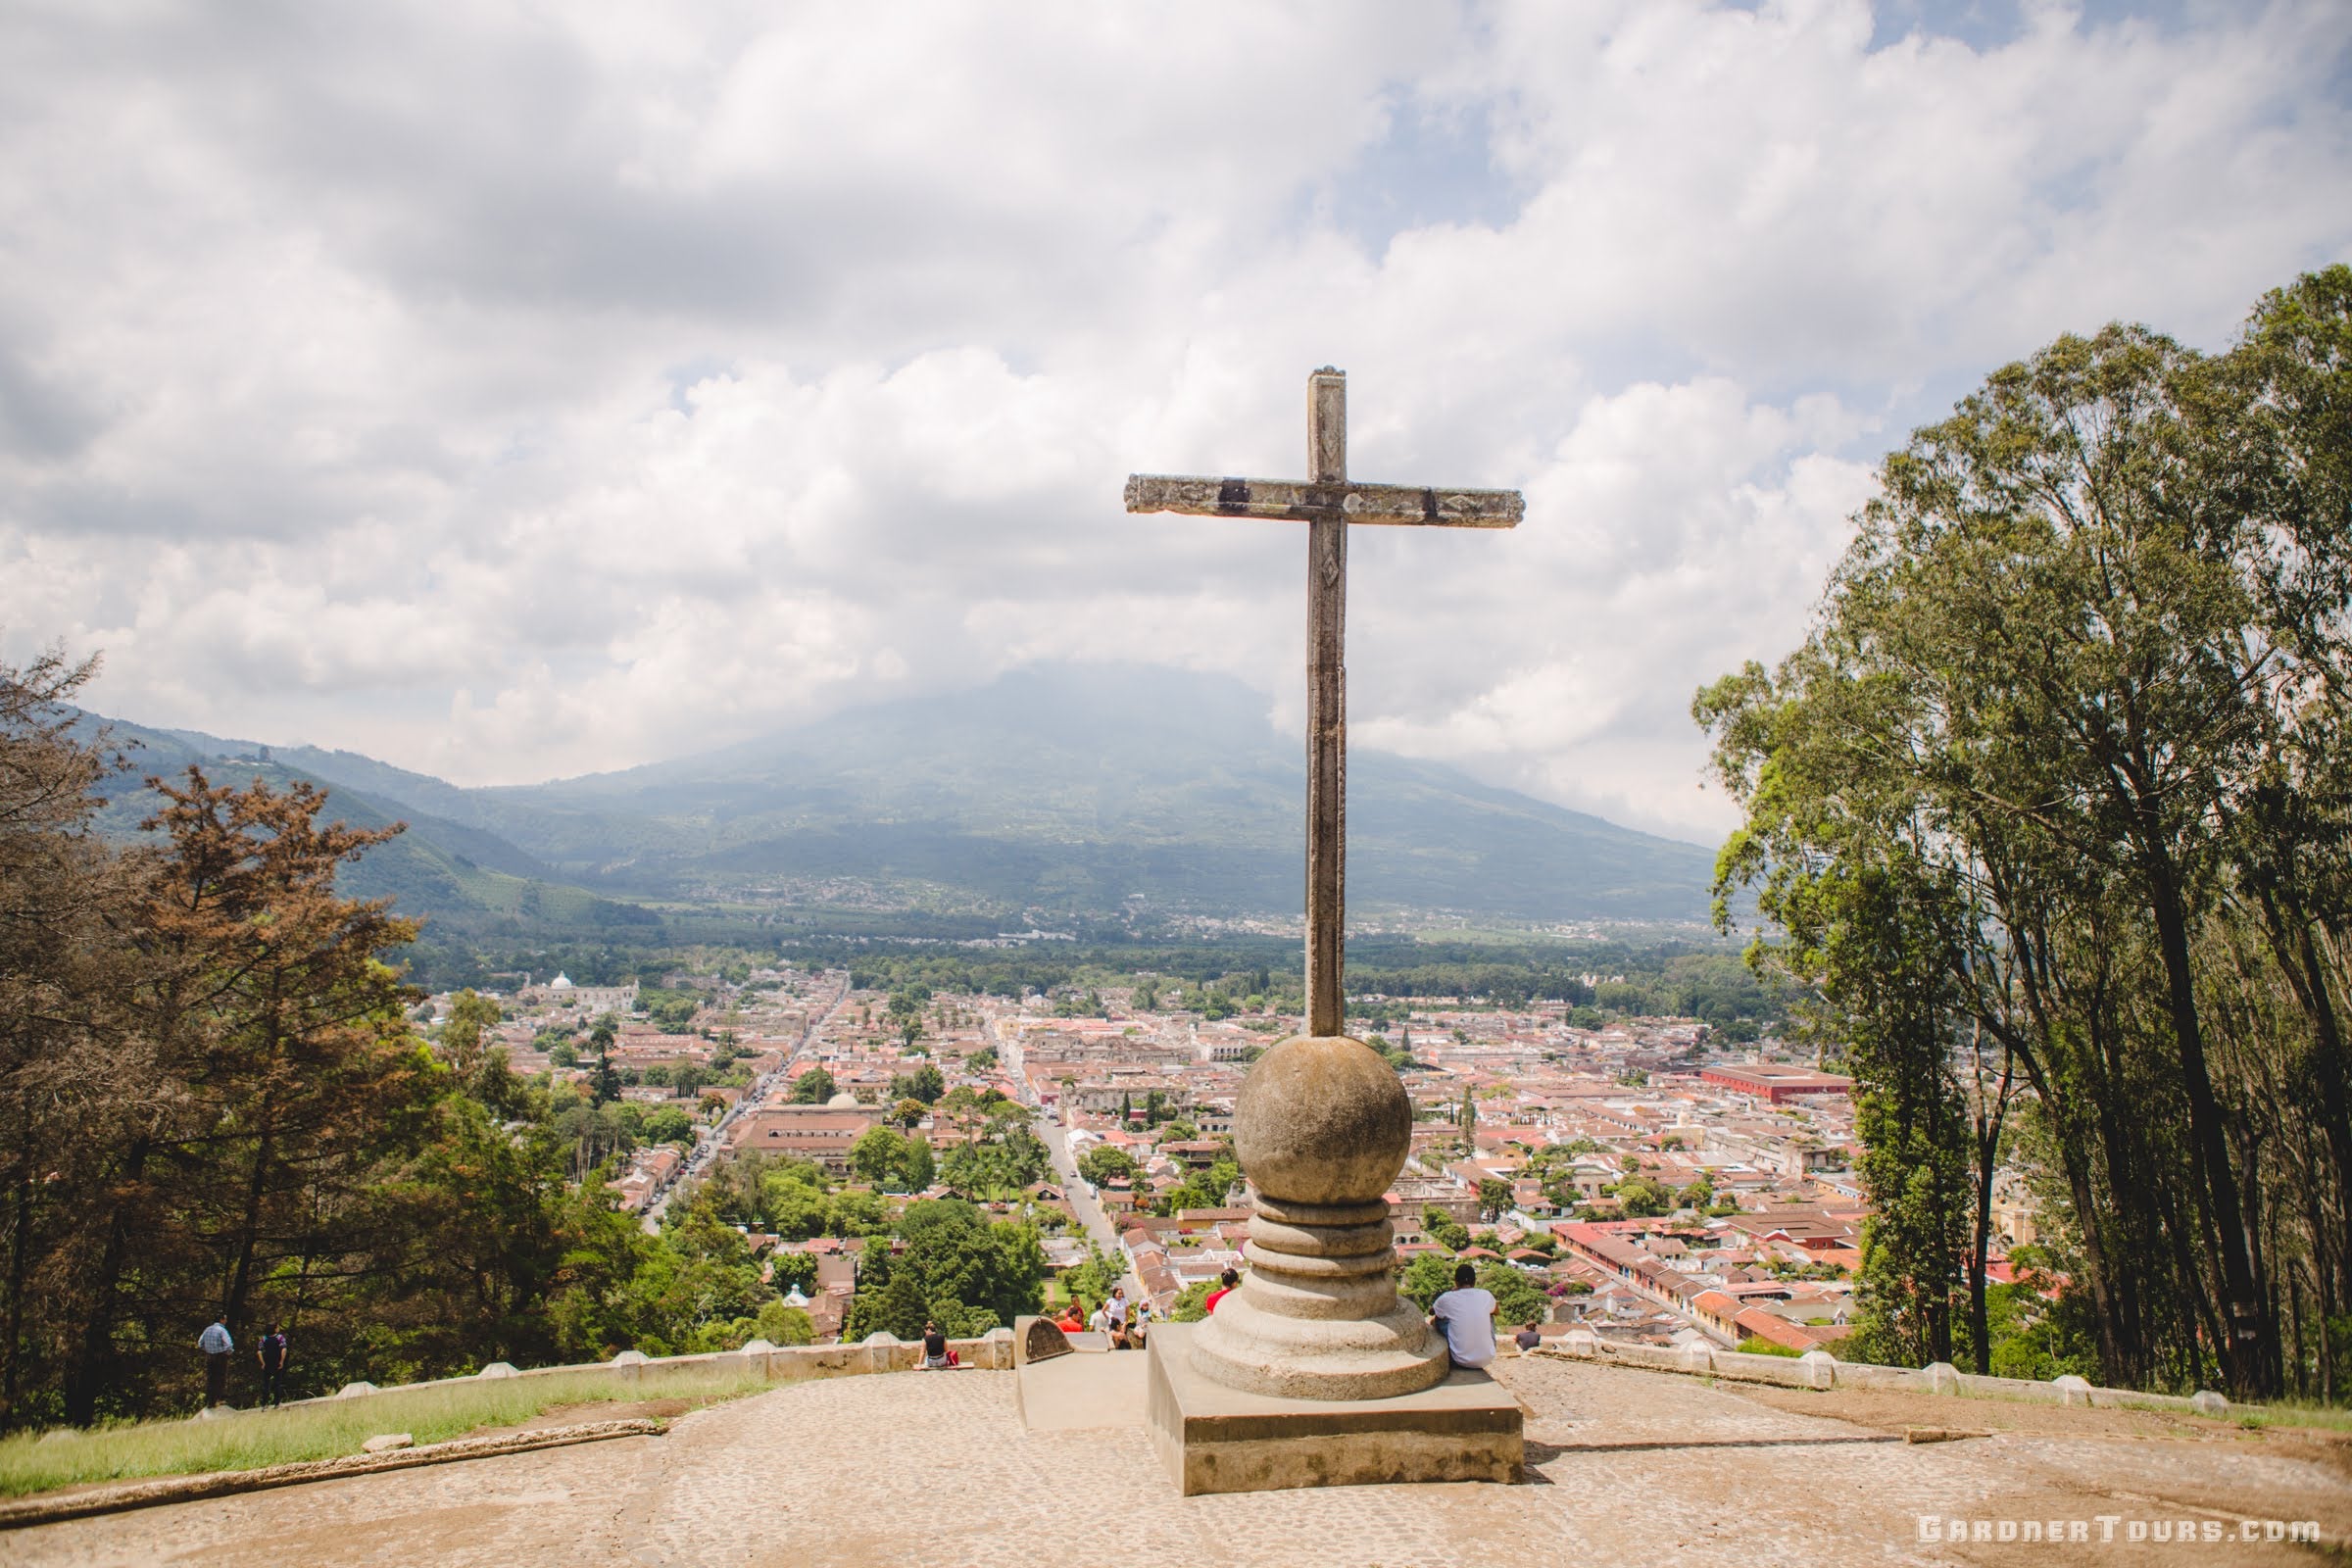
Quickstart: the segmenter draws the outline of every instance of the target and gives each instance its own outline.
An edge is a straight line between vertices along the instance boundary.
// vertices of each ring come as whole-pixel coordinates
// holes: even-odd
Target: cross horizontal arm
[[[1351,523],[1514,528],[1524,516],[1524,499],[1518,491],[1424,488],[1371,483],[1314,484],[1308,482],[1242,478],[1134,474],[1125,485],[1125,510],[1133,514],[1164,512],[1205,515],[1272,517],[1310,521],[1335,516]]]

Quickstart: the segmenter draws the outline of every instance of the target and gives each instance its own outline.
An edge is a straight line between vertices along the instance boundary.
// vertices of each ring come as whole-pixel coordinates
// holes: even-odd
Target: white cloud
[[[465,781],[529,779],[667,756],[871,698],[967,684],[1039,657],[1144,659],[1244,675],[1296,722],[1301,540],[1284,526],[1119,513],[1129,468],[1294,473],[1301,464],[1303,372],[1329,361],[1351,370],[1353,471],[1368,477],[1525,486],[1530,521],[1506,537],[1365,529],[1354,542],[1350,660],[1357,734],[1635,823],[1704,838],[1726,824],[1686,711],[1696,683],[1795,639],[1880,451],[1986,370],[2062,331],[2128,315],[2216,347],[2258,292],[2352,248],[2352,135],[2339,11],[2328,0],[2113,22],[2040,5],[2006,38],[1879,37],[1862,3],[1363,6],[805,8],[418,7],[335,14],[12,8],[0,29],[0,657],[57,637],[109,656],[95,702],[135,718],[357,748]],[[1378,214],[1453,215],[1368,233]]]

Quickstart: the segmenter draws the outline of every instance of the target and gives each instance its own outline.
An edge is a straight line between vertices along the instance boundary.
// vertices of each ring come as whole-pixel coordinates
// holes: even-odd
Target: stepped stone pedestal
[[[1245,1082],[1236,1108],[1236,1155],[1259,1194],[1245,1253],[1250,1272],[1200,1324],[1153,1326],[1147,1421],[1164,1462],[1185,1494],[1375,1482],[1517,1479],[1523,1450],[1521,1410],[1511,1396],[1482,1373],[1452,1373],[1444,1342],[1395,1291],[1393,1235],[1384,1195],[1407,1156],[1411,1102],[1387,1062],[1362,1043],[1339,1035],[1286,1039],[1259,1059]]]

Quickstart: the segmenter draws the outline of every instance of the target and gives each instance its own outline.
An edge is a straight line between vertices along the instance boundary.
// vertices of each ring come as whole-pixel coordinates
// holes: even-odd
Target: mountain
[[[276,750],[256,743],[91,718],[89,728],[105,722],[112,743],[126,755],[128,765],[116,781],[98,817],[99,831],[122,840],[135,837],[158,801],[135,781],[151,775],[174,781],[192,764],[202,766],[214,783],[239,785],[258,778],[280,790],[303,780],[328,789],[327,815],[369,830],[405,820],[407,832],[368,851],[337,879],[340,889],[353,897],[393,899],[402,913],[425,916],[436,925],[475,931],[600,933],[617,927],[659,927],[659,916],[633,904],[610,900],[566,883],[529,854],[489,832],[344,783],[343,774],[366,768],[462,796],[455,787],[348,754],[330,754],[355,765],[324,770],[305,765],[305,759],[323,755],[307,748]]]
[[[464,789],[347,752],[273,749],[271,762],[331,785],[339,808],[356,796],[406,817],[426,852],[517,878],[614,898],[667,899],[842,879],[902,889],[918,884],[1008,910],[1114,911],[1138,896],[1152,906],[1229,914],[1297,912],[1301,903],[1303,746],[1269,726],[1261,697],[1224,678],[1141,666],[1029,666],[975,691],[875,705],[695,757],[535,786]],[[1359,750],[1350,755],[1348,893],[1351,911],[1444,910],[1525,919],[1703,919],[1712,853],[1483,784],[1447,765]],[[175,743],[252,757],[259,748],[172,731]]]

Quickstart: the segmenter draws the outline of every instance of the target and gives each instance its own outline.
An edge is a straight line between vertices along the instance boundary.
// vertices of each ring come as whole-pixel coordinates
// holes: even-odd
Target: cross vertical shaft
[[[1337,514],[1315,516],[1308,526],[1308,701],[1306,722],[1307,817],[1304,981],[1307,1036],[1327,1037],[1345,1034],[1344,991],[1346,756],[1346,681],[1344,652],[1348,520]],[[1327,368],[1312,374],[1309,386],[1309,476],[1316,486],[1347,483],[1346,373]]]

